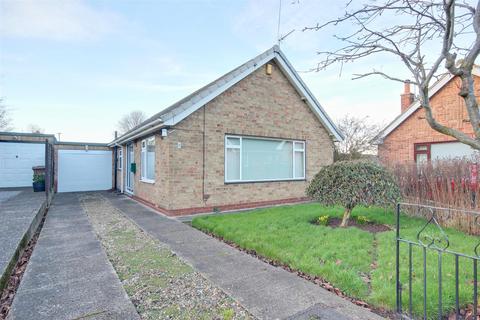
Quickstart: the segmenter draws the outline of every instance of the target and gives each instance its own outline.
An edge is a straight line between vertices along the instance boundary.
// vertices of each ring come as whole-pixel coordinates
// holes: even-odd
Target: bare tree
[[[322,30],[329,26],[348,25],[349,33],[335,36],[341,45],[335,49],[319,52],[321,58],[316,70],[322,69],[333,64],[342,64],[373,56],[380,58],[390,56],[398,58],[412,76],[419,92],[417,98],[425,112],[428,123],[434,130],[450,136],[480,151],[480,113],[475,95],[473,69],[477,67],[474,64],[480,52],[480,2],[448,0],[373,0],[360,4],[354,0],[350,0],[347,5],[345,14],[341,17],[315,26],[307,27],[303,30]],[[474,133],[473,138],[458,130],[439,123],[433,114],[429,98],[429,88],[437,78],[446,73],[460,78],[461,84],[458,95],[463,98]],[[373,75],[378,75],[390,80],[404,82],[397,75],[383,70],[374,69],[367,72],[353,75],[355,79]]]
[[[368,117],[360,118],[347,115],[338,121],[337,122],[337,126],[344,135],[345,139],[343,141],[336,144],[336,156],[338,160],[349,160],[360,159],[366,154],[373,154],[377,147],[372,142],[373,138],[379,133],[381,128],[380,125],[370,122]]]
[[[132,129],[142,123],[147,118],[145,113],[141,111],[137,110],[129,113],[123,116],[119,121],[117,127],[120,133],[124,133]]]
[[[26,131],[30,133],[36,133],[40,134],[44,133],[45,130],[38,125],[36,124],[29,124],[27,127]]]
[[[9,113],[7,107],[4,105],[3,100],[4,99],[0,99],[0,131],[10,131],[12,130],[11,125],[11,118],[9,117]]]

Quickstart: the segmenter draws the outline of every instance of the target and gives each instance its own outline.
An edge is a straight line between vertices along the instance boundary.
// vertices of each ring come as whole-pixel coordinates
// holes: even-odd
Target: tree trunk
[[[352,209],[346,208],[344,213],[343,216],[342,221],[340,227],[347,227],[349,219],[350,219]]]

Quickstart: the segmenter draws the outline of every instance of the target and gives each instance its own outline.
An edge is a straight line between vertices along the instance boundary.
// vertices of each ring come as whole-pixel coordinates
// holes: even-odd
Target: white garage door
[[[90,191],[101,190],[108,190],[112,188],[112,152],[108,151],[92,150],[88,151],[84,150],[58,150],[58,192]]]
[[[32,167],[46,164],[45,163],[45,144],[41,143],[28,143],[6,142],[0,142],[0,187],[23,187],[32,186],[32,182],[33,174]]]
[[[450,142],[446,143],[433,143],[431,146],[431,159],[434,160],[453,158],[461,158],[466,157],[468,158],[474,155],[476,151],[469,146],[465,144],[458,142]]]

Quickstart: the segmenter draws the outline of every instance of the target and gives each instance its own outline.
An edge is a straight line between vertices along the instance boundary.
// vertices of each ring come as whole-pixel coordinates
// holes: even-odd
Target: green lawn
[[[315,203],[307,204],[260,209],[236,214],[218,215],[198,217],[191,222],[194,227],[214,234],[248,249],[252,249],[262,256],[285,263],[291,267],[312,275],[319,276],[330,282],[350,296],[362,299],[376,307],[393,310],[395,305],[395,231],[390,231],[374,234],[355,228],[333,228],[311,224],[310,221],[324,214],[340,217],[343,209],[337,207],[327,208]],[[438,313],[438,254],[429,250],[427,277],[427,306],[430,317],[434,318]],[[445,254],[442,261],[443,289],[443,312],[448,312],[454,309],[455,298],[454,283],[454,258]],[[423,307],[423,263],[421,249],[413,249],[414,278],[413,283],[413,307],[416,314],[421,314]],[[472,260],[460,259],[460,299],[463,304],[472,303],[473,289]],[[450,242],[450,249],[473,255],[473,251],[478,238],[450,229],[446,229]],[[393,212],[378,208],[356,208],[353,212],[353,217],[363,215],[376,222],[395,226],[395,217]],[[401,216],[402,234],[409,239],[415,240],[417,233],[425,223],[423,219]],[[406,285],[408,270],[408,252],[406,244],[401,251],[401,256],[404,262],[401,269],[402,278]],[[405,284],[403,303],[407,309],[407,288]],[[432,234],[436,231],[430,226],[427,231]]]

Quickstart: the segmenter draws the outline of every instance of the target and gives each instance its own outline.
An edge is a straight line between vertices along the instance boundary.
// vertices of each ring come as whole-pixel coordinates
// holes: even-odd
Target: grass
[[[83,205],[98,236],[128,295],[135,306],[142,319],[215,319],[224,320],[253,318],[246,311],[222,291],[211,284],[177,256],[165,245],[157,241],[146,234],[117,210],[105,199],[98,195],[84,195],[81,200]]]
[[[355,228],[333,228],[309,223],[325,213],[332,217],[341,217],[343,210],[338,207],[324,207],[315,203],[307,204],[261,209],[235,214],[204,216],[195,218],[191,223],[194,227],[214,234],[237,244],[242,248],[255,250],[259,255],[284,263],[293,268],[315,276],[320,276],[352,297],[361,299],[378,308],[394,311],[395,303],[395,231],[390,231],[374,234]],[[438,317],[438,253],[429,250],[427,257],[427,309],[430,318]],[[454,257],[449,255],[443,255],[442,265],[443,287],[443,313],[453,311],[455,302],[454,287]],[[413,248],[413,309],[415,314],[423,314],[423,267],[422,252],[420,248]],[[460,258],[460,300],[462,304],[472,303],[473,289],[473,278],[472,261]],[[450,249],[472,255],[478,238],[466,235],[453,229],[446,229],[450,242]],[[373,222],[395,226],[395,217],[393,212],[378,208],[355,208],[352,216],[365,216]],[[401,216],[401,229],[402,237],[413,240],[426,221],[424,219]],[[401,248],[401,278],[406,285],[408,273],[408,247],[404,244]],[[408,308],[407,286],[404,286],[403,309]],[[433,226],[429,226],[425,232],[432,235],[437,233]]]

